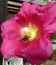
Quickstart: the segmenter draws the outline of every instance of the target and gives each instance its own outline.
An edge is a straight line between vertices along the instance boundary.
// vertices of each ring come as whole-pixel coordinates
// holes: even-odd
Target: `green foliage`
[[[23,59],[24,64],[27,63],[26,59]]]
[[[56,54],[56,48],[54,51],[53,49],[53,54]]]
[[[56,40],[56,34],[51,37],[52,40]]]
[[[49,2],[53,0],[44,0],[45,2]]]

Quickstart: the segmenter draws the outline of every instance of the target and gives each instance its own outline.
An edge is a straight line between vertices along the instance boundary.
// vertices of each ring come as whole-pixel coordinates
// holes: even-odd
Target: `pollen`
[[[22,34],[23,40],[30,41],[31,41],[36,38],[38,30],[36,27],[30,24],[28,26],[23,28],[22,30]],[[26,38],[27,38],[27,39],[26,40]]]

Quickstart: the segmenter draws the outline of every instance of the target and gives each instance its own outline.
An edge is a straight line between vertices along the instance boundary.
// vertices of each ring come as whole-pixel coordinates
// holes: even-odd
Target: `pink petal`
[[[17,16],[25,21],[21,24],[23,25],[24,24],[25,26],[25,22],[27,26],[30,22],[31,23],[37,25],[39,24],[41,26],[43,22],[42,21],[43,15],[41,11],[41,14],[38,8],[42,9],[41,8],[39,5],[35,4],[31,4],[27,2],[24,2],[22,7],[19,12],[18,12],[16,16]],[[20,23],[19,21],[18,23]]]
[[[51,34],[55,33],[56,35],[56,21],[53,21],[53,23],[46,25],[44,29],[49,33],[53,33]]]
[[[41,11],[41,14],[39,10],[38,12],[38,7],[41,7],[36,4],[32,4],[31,11],[31,23],[36,25],[40,27],[40,25],[41,27],[43,22],[42,21],[43,15]]]
[[[45,19],[43,20],[45,21],[44,24],[44,30],[48,31],[48,33],[56,33],[56,4],[54,3],[49,3],[46,7],[45,15]]]
[[[21,50],[27,47],[27,44],[24,44],[20,41],[16,40],[12,40],[4,39],[2,43],[1,50],[1,54],[2,52],[3,57],[7,59],[11,57],[16,57],[14,56],[18,57],[21,57]]]
[[[14,18],[12,18],[4,22],[1,26],[2,34],[1,34],[3,38],[4,39],[5,38],[12,39],[16,38],[14,39],[19,38],[20,38],[20,29],[21,29],[19,24],[17,24]]]
[[[20,10],[16,15],[19,19],[16,21],[19,23],[23,26],[28,24],[29,22],[30,12],[31,8],[31,4],[27,2],[24,2]],[[21,22],[19,20],[20,18]]]
[[[27,49],[25,48],[26,49],[22,49],[22,57],[24,58],[29,62],[33,64],[39,64],[43,63],[49,58],[52,53],[52,47],[51,42],[46,36],[42,36],[38,41],[33,41],[35,42],[30,43],[30,47],[29,45]]]
[[[19,12],[17,13],[20,14],[23,16],[25,16],[25,14],[28,15],[30,14],[31,6],[31,4],[27,2],[24,2]]]

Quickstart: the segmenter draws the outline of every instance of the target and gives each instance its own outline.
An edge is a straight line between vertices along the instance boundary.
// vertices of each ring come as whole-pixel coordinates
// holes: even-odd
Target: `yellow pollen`
[[[36,38],[36,36],[38,31],[39,30],[35,28],[37,27],[35,27],[30,24],[28,26],[23,28],[22,30],[22,34],[23,38],[29,37],[26,39],[29,41],[30,41]]]

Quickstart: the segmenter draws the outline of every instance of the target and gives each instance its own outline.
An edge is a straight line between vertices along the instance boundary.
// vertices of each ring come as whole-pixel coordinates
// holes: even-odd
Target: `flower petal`
[[[56,34],[56,20],[54,21],[50,24],[46,25],[44,29],[49,33]]]
[[[25,14],[28,15],[30,14],[31,6],[31,4],[27,2],[23,2],[23,4],[19,12],[17,13],[18,15],[21,14],[21,15],[26,17]]]
[[[40,5],[35,4],[31,4],[27,2],[24,2],[22,8],[20,10],[17,14],[18,17],[21,17],[21,19],[26,19],[23,21],[27,24],[26,25],[30,23],[37,25],[35,24],[41,24],[41,25],[43,24],[39,22],[42,22],[43,15],[41,11],[40,13],[38,8],[42,9],[41,8]]]
[[[26,48],[22,50],[22,56],[29,62],[33,64],[40,64],[45,62],[50,56],[52,52],[52,48],[50,40],[45,36],[42,36],[39,40],[34,42],[30,43],[30,47],[29,45],[27,49]]]
[[[27,25],[29,22],[28,18],[30,17],[31,4],[27,2],[23,2],[23,4],[21,8],[20,7],[20,11],[15,15],[19,18],[21,19],[18,19],[17,23],[18,22],[19,24],[20,22],[22,26],[25,25]],[[19,21],[19,20],[21,20],[21,22]],[[23,20],[23,23],[22,21]]]
[[[4,39],[1,46],[1,52],[4,58],[7,59],[11,57],[16,57],[14,56],[19,57],[21,57],[21,52],[20,51],[26,47],[27,47],[27,45],[22,43],[21,41],[16,40],[12,40]]]
[[[20,37],[20,30],[21,28],[19,24],[17,24],[14,18],[12,18],[4,22],[1,26],[2,34],[1,34],[4,40],[4,38],[14,39],[15,37],[15,39]]]
[[[41,6],[37,4],[32,4],[31,9],[31,23],[36,25],[40,27],[42,27],[44,22],[45,14],[44,9],[45,11],[45,6]]]
[[[49,32],[47,33],[56,33],[56,4],[54,3],[50,3],[46,6],[45,17],[44,21],[45,21],[44,25],[44,29],[47,31]]]

